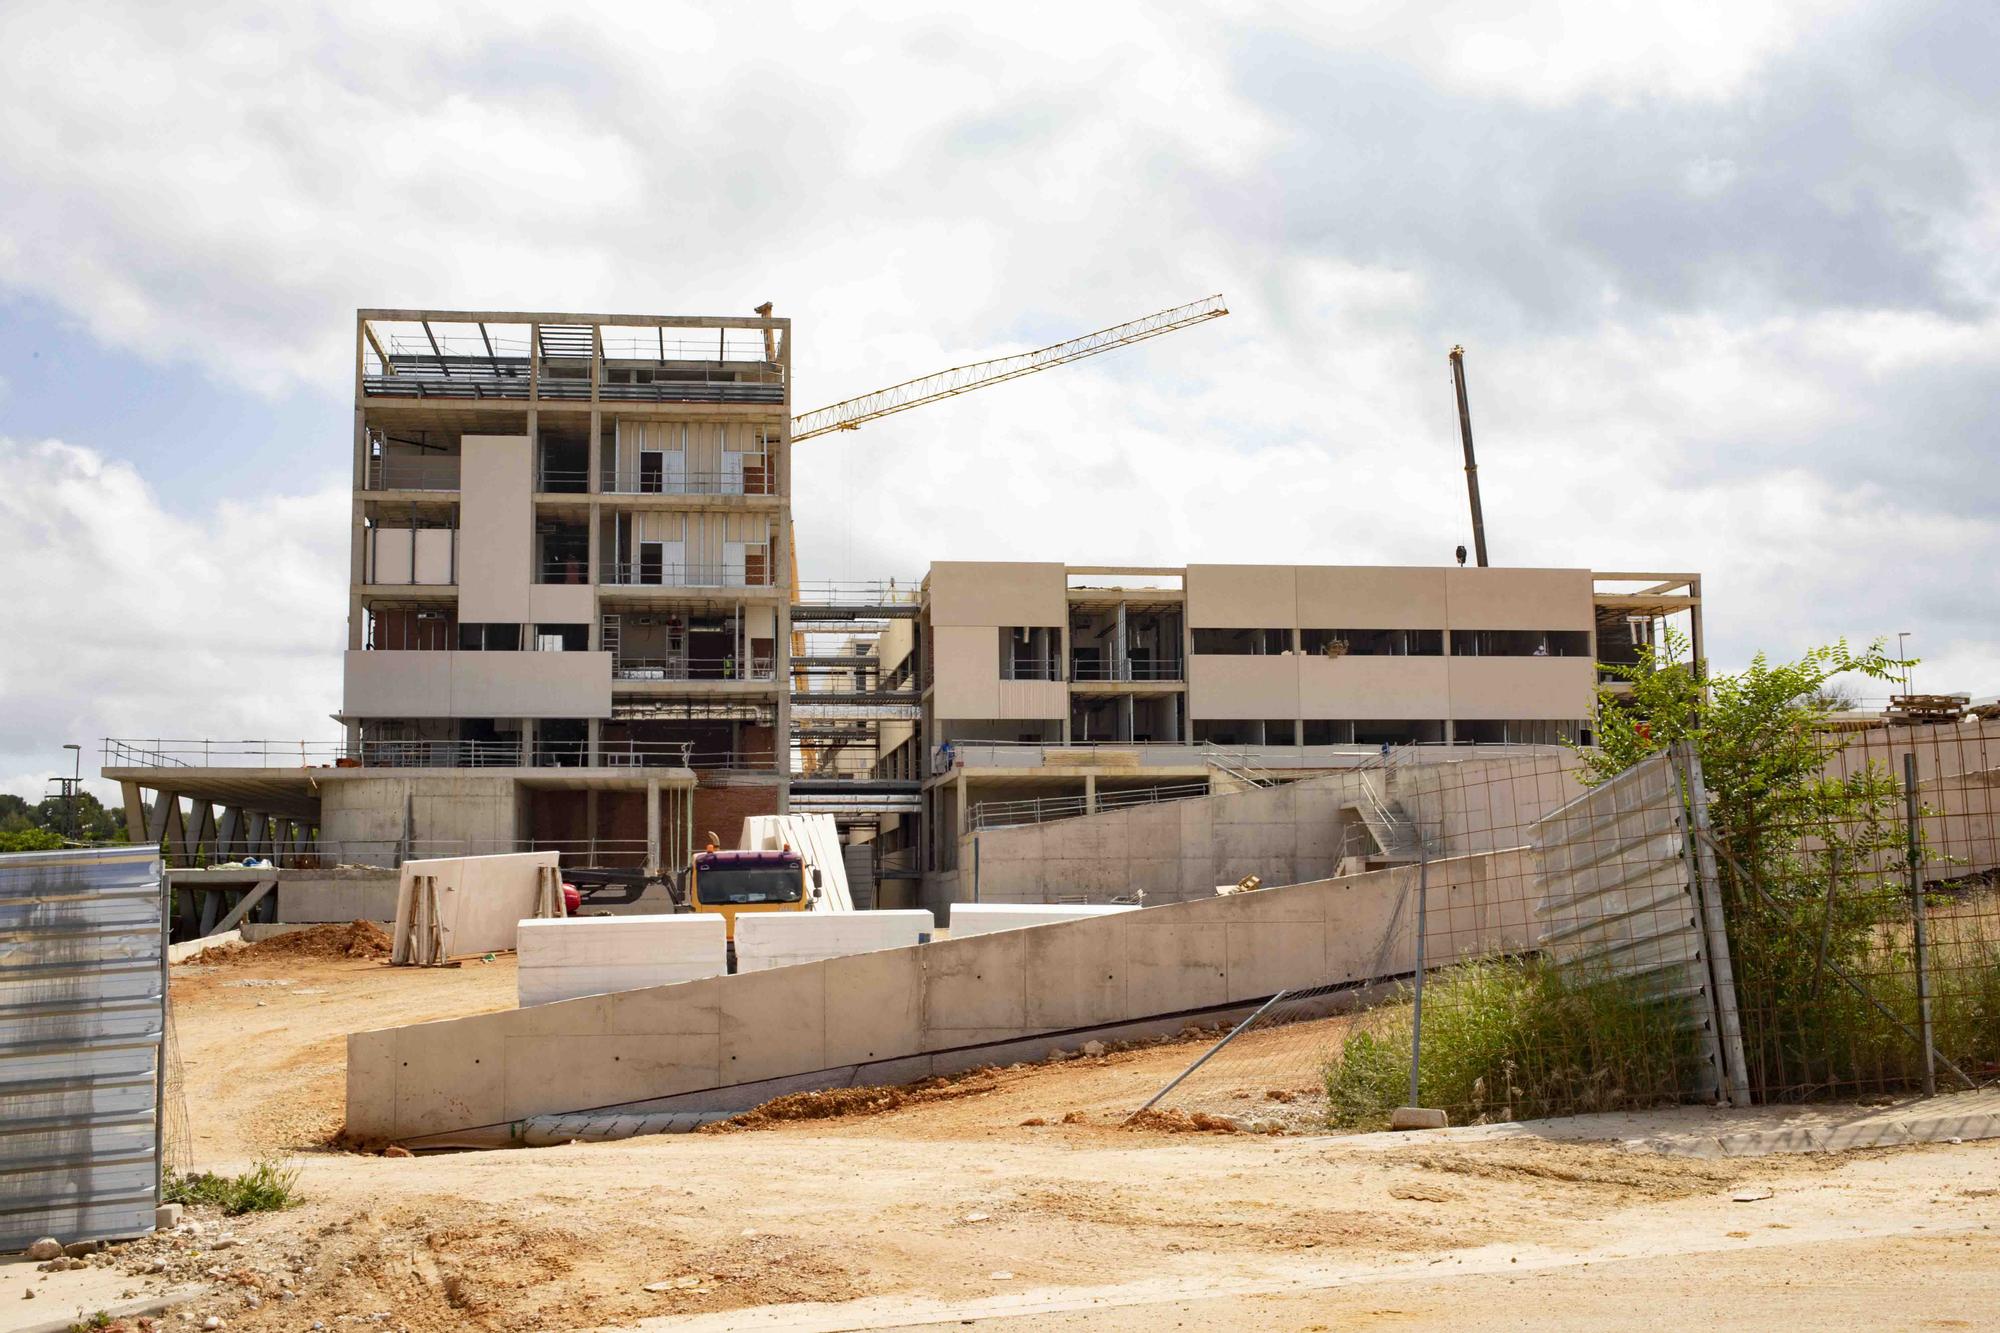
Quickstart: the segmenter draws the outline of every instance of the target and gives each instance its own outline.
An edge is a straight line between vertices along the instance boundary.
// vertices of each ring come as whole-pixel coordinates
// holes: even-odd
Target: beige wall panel
[[[982,626],[939,626],[933,629],[935,673],[934,715],[940,719],[992,719],[999,714],[998,631],[990,624]]]
[[[1503,657],[1481,658],[1458,657],[1445,659],[1449,662],[1451,717],[1467,719],[1584,719],[1593,715],[1596,688],[1594,663],[1588,657]]]
[[[930,572],[931,619],[934,626],[1058,626],[1067,622],[1066,567],[1059,563],[940,562],[932,565]]]
[[[995,716],[1004,719],[1061,720],[1069,714],[1068,684],[1060,681],[1003,681],[997,681],[998,707]]]
[[[351,651],[345,654],[344,713],[361,717],[602,717],[610,715],[610,653],[477,652],[399,652]]]
[[[522,623],[529,619],[529,589],[532,579],[533,539],[532,449],[529,436],[467,436],[462,437],[461,487],[460,622]]]
[[[1300,699],[1300,654],[1286,654],[1270,656],[1228,656],[1196,655],[1189,659],[1188,708],[1193,719],[1268,719],[1296,717]]]
[[[1259,628],[1294,627],[1297,623],[1297,571],[1291,566],[1249,565],[1191,565],[1186,568],[1185,581],[1188,624],[1192,627]]]
[[[413,533],[411,529],[379,526],[369,530],[372,548],[366,582],[384,585],[404,585],[417,582],[412,567]]]
[[[390,652],[361,650],[344,653],[343,713],[352,717],[450,717],[452,658],[459,654],[443,652]]]
[[[1593,578],[1587,569],[1501,569],[1455,568],[1445,570],[1450,627],[1460,629],[1591,629],[1594,625]]]
[[[530,624],[589,624],[595,615],[595,590],[589,584],[533,584],[529,590]]]
[[[450,585],[454,579],[454,531],[447,528],[417,529],[414,534],[414,557],[415,573],[414,582],[427,585]]]
[[[1447,622],[1445,569],[1417,567],[1346,567],[1300,566],[1296,572],[1299,627],[1329,629],[1408,628],[1442,629]]]
[[[1313,654],[1300,658],[1299,673],[1300,716],[1307,719],[1430,719],[1446,717],[1449,694],[1448,659],[1440,656],[1349,656],[1333,659]],[[1375,628],[1379,626],[1353,625],[1344,628]]]

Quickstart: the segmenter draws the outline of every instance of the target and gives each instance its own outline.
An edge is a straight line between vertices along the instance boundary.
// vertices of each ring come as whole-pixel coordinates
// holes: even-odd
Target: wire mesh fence
[[[1156,1101],[1155,1111],[1220,1117],[1256,1130],[1366,1129],[1387,1125],[1398,1106],[1436,1107],[1460,1124],[1723,1100],[1739,1104],[1978,1087],[2000,1075],[2000,828],[1995,816],[2000,730],[1953,726],[1818,737],[1805,755],[1812,771],[1778,783],[1750,757],[1713,754],[1708,774],[1690,746],[1664,752],[1592,787],[1572,757],[1375,767],[1343,833],[1356,904],[1386,893],[1394,907],[1364,979],[1282,995]]]

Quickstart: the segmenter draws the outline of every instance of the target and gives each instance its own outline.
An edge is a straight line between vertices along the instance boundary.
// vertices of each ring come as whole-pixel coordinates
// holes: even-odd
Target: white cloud
[[[801,409],[1223,290],[1235,310],[1225,321],[801,447],[797,515],[807,576],[908,575],[932,559],[1444,561],[1468,526],[1445,349],[1467,344],[1492,546],[1500,562],[1697,569],[1708,574],[1711,642],[1723,662],[1837,636],[1915,628],[1943,687],[1993,690],[1996,509],[1977,471],[1997,361],[1993,93],[1954,93],[1935,34],[1896,28],[1896,6],[1594,3],[1366,8],[1272,4],[1017,6],[939,14],[920,4],[806,6],[788,19],[752,7],[208,6],[199,25],[158,6],[16,0],[0,13],[0,289],[34,297],[111,347],[226,384],[347,396],[356,305],[742,312],[767,297],[796,320]],[[102,590],[81,630],[70,599],[38,589],[16,618],[33,645],[0,661],[14,732],[0,732],[0,774],[36,775],[71,732],[329,733],[342,605],[344,496],[252,499],[264,478],[242,480],[235,522],[164,515],[136,474],[62,446],[13,446],[34,489],[0,498],[9,524],[63,519],[41,582]],[[72,689],[48,646],[96,633],[91,677]],[[1927,78],[1897,64],[1913,31],[1934,55]],[[343,436],[298,443],[325,464],[345,457]],[[269,667],[240,677],[225,646]]]
[[[93,770],[103,737],[338,739],[339,652],[343,644],[347,498],[337,492],[227,500],[193,520],[168,514],[136,469],[60,441],[23,442],[0,437],[0,549],[5,551],[9,627],[0,666],[0,788],[39,799],[47,778],[66,771],[62,744],[84,744],[86,771]],[[116,804],[118,792],[99,783],[101,796]]]

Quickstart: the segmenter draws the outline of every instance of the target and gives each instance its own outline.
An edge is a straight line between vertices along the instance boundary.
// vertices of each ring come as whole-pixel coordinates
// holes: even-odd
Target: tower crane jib
[[[1229,313],[1222,295],[1218,294],[1033,351],[977,362],[911,380],[808,412],[793,419],[791,438],[794,443],[837,430],[850,430],[882,417],[1142,341]]]

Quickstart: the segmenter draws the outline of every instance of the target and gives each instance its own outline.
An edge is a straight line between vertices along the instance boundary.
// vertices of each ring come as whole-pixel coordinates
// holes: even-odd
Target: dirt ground
[[[1133,1130],[1118,1123],[1191,1054],[1183,1045],[975,1075],[834,1119],[765,1119],[760,1127],[547,1149],[414,1157],[355,1156],[323,1146],[339,1122],[345,1032],[512,1005],[512,960],[434,971],[311,958],[175,969],[174,999],[198,1164],[230,1168],[276,1153],[299,1165],[303,1204],[283,1213],[219,1220],[106,1255],[144,1291],[182,1280],[207,1289],[184,1309],[236,1329],[913,1328],[939,1326],[1148,1329],[1635,1327],[1705,1315],[1819,1326],[1966,1328],[2000,1325],[2000,1145],[1977,1143],[1852,1154],[1708,1162],[1536,1139],[1481,1143]],[[54,1298],[72,1273],[34,1276]],[[13,1310],[0,1272],[0,1328]]]

